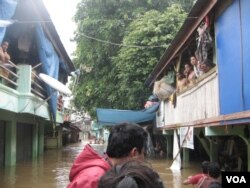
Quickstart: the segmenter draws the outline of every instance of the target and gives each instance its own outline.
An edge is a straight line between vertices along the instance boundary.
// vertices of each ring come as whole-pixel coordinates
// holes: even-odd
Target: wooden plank
[[[165,126],[179,124],[185,122],[191,122],[196,120],[208,118],[215,117],[219,115],[218,94],[218,77],[215,69],[210,75],[204,77],[200,80],[193,86],[184,92],[178,95],[176,102],[176,106],[174,106],[170,100],[164,102],[164,118]]]
[[[222,115],[215,117],[203,119],[195,121],[188,122],[176,124],[168,125],[166,125],[159,129],[163,130],[167,130],[176,129],[182,127],[192,126],[197,128],[198,127],[217,126],[222,126],[226,124],[226,125],[239,124],[239,120],[246,119],[250,118],[250,111],[243,111],[245,112],[240,112],[226,115]],[[250,121],[250,119],[246,121],[249,123]],[[232,122],[229,122],[233,120],[237,120]],[[244,123],[243,121],[242,123]]]

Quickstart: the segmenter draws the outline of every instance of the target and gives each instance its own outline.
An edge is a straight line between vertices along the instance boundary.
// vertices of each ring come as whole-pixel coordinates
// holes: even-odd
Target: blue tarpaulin
[[[14,15],[17,4],[17,0],[0,0],[0,20],[10,20],[12,17]],[[6,27],[0,27],[0,44],[1,44],[5,35],[6,29]]]
[[[36,38],[38,49],[39,54],[39,58],[42,63],[42,72],[58,80],[59,66],[59,58],[52,44],[46,37],[40,24],[38,24],[36,28]],[[57,102],[57,92],[46,84],[45,86],[46,88],[47,94],[48,96],[52,96],[49,101],[49,106],[53,116],[54,120],[56,120]]]
[[[155,119],[156,115],[156,111],[157,111],[159,107],[159,103],[153,105],[147,109],[135,111],[133,110],[127,110],[111,109],[97,108],[96,113],[97,111],[97,115],[98,123],[101,125],[112,125],[123,122],[142,123],[152,121]]]

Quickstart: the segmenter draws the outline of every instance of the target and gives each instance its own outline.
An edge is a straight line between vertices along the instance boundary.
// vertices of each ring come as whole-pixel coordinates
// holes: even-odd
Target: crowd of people
[[[209,71],[214,65],[212,61],[208,59],[203,60],[202,62],[198,61],[198,60],[195,55],[194,55],[190,57],[190,62],[184,64],[184,70],[179,72],[177,72],[177,92],[182,92],[186,87],[191,86],[195,83],[196,79],[200,77]]]
[[[164,185],[158,173],[144,160],[146,151],[147,133],[142,127],[137,124],[124,122],[125,123],[118,124],[111,129],[108,140],[106,152],[102,153],[95,150],[88,143],[83,150],[75,160],[69,174],[70,184],[69,182],[68,188],[78,188],[82,187],[87,188],[164,188]],[[214,188],[220,186],[220,182],[218,179],[220,175],[220,168],[217,163],[203,162],[202,165],[203,172],[199,174],[190,177],[182,183],[196,185],[197,188]]]

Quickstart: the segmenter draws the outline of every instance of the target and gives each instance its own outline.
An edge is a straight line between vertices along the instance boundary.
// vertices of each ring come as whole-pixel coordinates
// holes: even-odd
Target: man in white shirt
[[[191,56],[190,59],[190,63],[192,64],[195,74],[196,78],[197,78],[203,74],[203,73],[200,69],[200,67],[199,62],[195,56]]]

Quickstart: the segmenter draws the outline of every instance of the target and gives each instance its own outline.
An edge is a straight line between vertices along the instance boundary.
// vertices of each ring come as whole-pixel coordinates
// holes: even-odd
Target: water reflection
[[[193,174],[200,172],[200,168],[198,163],[192,163],[187,167],[179,171],[180,170],[171,170],[170,167],[172,164],[172,160],[158,159],[156,160],[149,160],[152,165],[153,168],[158,172],[164,183],[165,187],[170,188],[168,187],[175,188],[187,188],[194,187],[191,185],[183,185],[182,183],[184,179]]]
[[[36,161],[30,162],[24,162],[19,164],[15,167],[11,167],[4,169],[0,169],[0,182],[1,188],[45,188],[62,188],[67,187],[69,182],[68,177],[71,166],[75,158],[82,150],[84,146],[84,143],[79,143],[72,145],[68,146],[59,151],[51,150],[45,151],[44,156]],[[194,164],[189,167],[184,169],[180,171],[174,172],[168,168],[172,165],[172,160],[162,160],[156,159],[154,160],[149,160],[153,168],[157,170],[163,181],[166,187],[180,188],[183,187],[188,188],[194,186],[183,186],[181,183],[185,178],[194,173],[199,172],[199,164]],[[105,148],[101,145],[92,145],[100,151]]]

